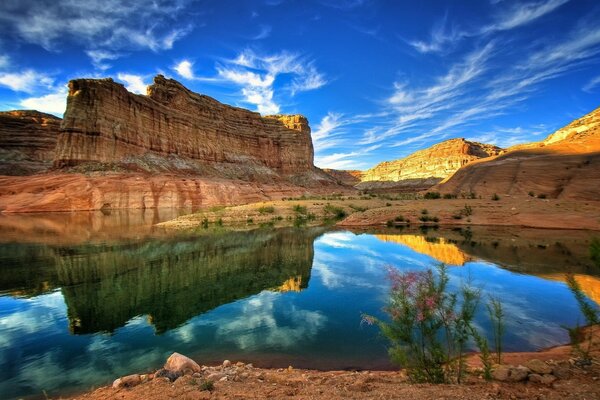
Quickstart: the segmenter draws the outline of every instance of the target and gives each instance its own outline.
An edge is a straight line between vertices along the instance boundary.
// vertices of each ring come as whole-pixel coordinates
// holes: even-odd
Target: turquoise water
[[[65,394],[109,383],[121,375],[158,368],[173,350],[190,356],[203,363],[216,363],[226,359],[247,361],[259,366],[331,369],[389,369],[385,343],[374,327],[361,324],[361,312],[381,316],[389,285],[386,277],[388,265],[403,270],[428,268],[442,261],[450,265],[451,284],[455,287],[467,281],[502,300],[507,316],[506,350],[534,350],[568,341],[564,326],[583,321],[573,298],[560,278],[567,268],[598,283],[596,268],[588,259],[587,248],[593,235],[583,232],[567,232],[482,229],[426,232],[394,230],[375,232],[332,231],[321,228],[292,228],[177,236],[156,231],[147,220],[124,224],[121,219],[86,233],[56,235],[61,229],[29,229],[50,224],[24,220],[28,223],[0,223],[0,398],[39,397]],[[483,330],[490,328],[483,312],[476,321]]]

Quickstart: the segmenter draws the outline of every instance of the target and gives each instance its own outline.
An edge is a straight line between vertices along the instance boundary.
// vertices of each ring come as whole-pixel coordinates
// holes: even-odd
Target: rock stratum
[[[355,186],[360,189],[390,189],[413,192],[428,189],[451,175],[462,167],[476,160],[493,156],[502,153],[503,149],[496,146],[469,141],[460,138],[445,141],[414,153],[402,159],[382,163],[362,173],[361,182]]]
[[[30,110],[16,110],[12,111],[0,112],[0,175],[28,175],[44,171],[51,167],[53,163],[55,149],[60,127],[61,119],[52,115]]]
[[[440,192],[457,194],[473,192],[479,195],[519,195],[526,194],[551,198],[582,200],[600,200],[600,107],[590,113],[553,133],[541,142],[520,145],[510,148],[504,153],[497,156],[475,161],[463,167],[436,188]]]
[[[334,178],[339,182],[345,185],[353,186],[361,182],[363,171],[357,170],[343,170],[329,169],[325,168],[323,171]]]
[[[145,95],[133,94],[111,79],[78,79],[70,82],[66,110],[63,120],[42,113],[14,111],[0,115],[0,148],[2,175],[0,179],[0,212],[71,211],[116,208],[156,208],[189,207],[193,209],[220,204],[230,205],[343,188],[331,177],[313,165],[313,151],[310,128],[307,119],[300,115],[277,115],[263,117],[255,112],[223,104],[212,98],[192,92],[178,82],[158,75]],[[6,175],[32,175],[25,178]]]

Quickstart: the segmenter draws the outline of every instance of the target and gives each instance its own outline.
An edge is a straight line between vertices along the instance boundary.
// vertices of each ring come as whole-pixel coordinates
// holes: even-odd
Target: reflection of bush
[[[152,322],[159,333],[178,326],[192,317],[224,304],[240,299],[267,289],[278,289],[292,277],[298,280],[300,288],[305,288],[309,279],[313,256],[313,242],[317,231],[302,231],[287,229],[277,231],[237,232],[178,240],[152,240],[142,243],[114,246],[81,246],[72,254],[61,256],[58,261],[58,276],[62,285],[72,331],[76,333],[89,333],[101,331],[113,331],[137,315],[150,315]]]

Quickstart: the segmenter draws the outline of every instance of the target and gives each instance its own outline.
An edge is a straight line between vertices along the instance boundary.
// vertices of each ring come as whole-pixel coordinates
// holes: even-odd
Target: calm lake
[[[451,285],[456,288],[466,281],[501,300],[506,310],[505,350],[535,350],[569,341],[563,326],[585,321],[564,282],[564,271],[572,271],[590,298],[600,302],[600,270],[590,261],[589,245],[596,232],[477,227],[453,230],[385,229],[353,232],[328,228],[266,228],[243,232],[202,232],[187,235],[168,233],[153,227],[154,223],[174,217],[176,213],[150,211],[144,212],[62,214],[58,215],[0,216],[0,398],[41,398],[67,394],[106,384],[119,376],[159,368],[174,350],[204,363],[220,363],[223,359],[250,362],[257,366],[329,369],[390,369],[385,342],[375,327],[361,324],[362,312],[382,317],[388,289],[387,267],[421,270],[442,262],[449,265]],[[476,322],[483,330],[490,328],[483,309]]]

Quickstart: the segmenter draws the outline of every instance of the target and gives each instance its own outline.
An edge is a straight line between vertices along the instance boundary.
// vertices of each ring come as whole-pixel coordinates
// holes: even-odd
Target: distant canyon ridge
[[[257,113],[223,104],[212,98],[192,92],[176,81],[157,75],[144,96],[133,94],[111,79],[78,79],[70,82],[64,119],[31,110],[0,112],[0,212],[70,211],[127,208],[200,208],[216,205],[230,205],[312,194],[353,193],[359,190],[394,192],[417,192],[431,190],[454,194],[543,194],[549,198],[600,199],[600,109],[595,110],[554,133],[542,142],[525,144],[506,149],[462,139],[447,140],[398,160],[382,163],[367,171],[321,170],[313,165],[314,154],[309,123],[302,115],[277,115],[264,117]]]

